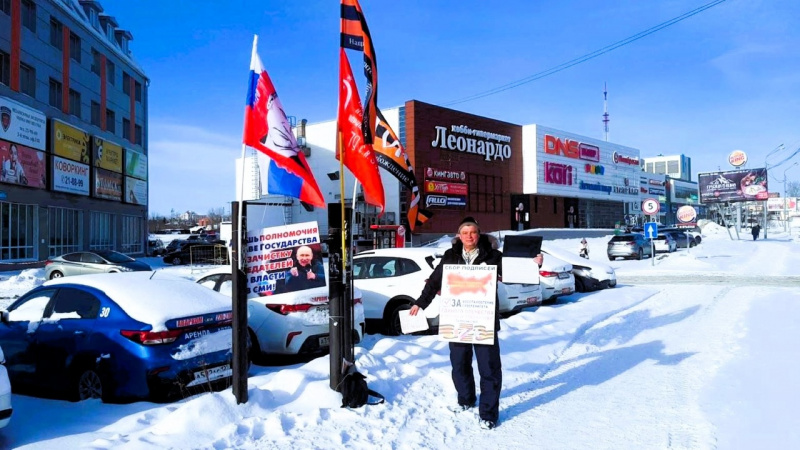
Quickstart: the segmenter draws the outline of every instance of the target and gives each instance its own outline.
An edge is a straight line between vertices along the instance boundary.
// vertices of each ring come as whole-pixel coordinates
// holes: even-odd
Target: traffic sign
[[[642,201],[642,211],[647,215],[654,215],[658,213],[660,209],[660,204],[658,200],[653,198],[647,198]]]
[[[650,239],[654,239],[657,237],[658,233],[658,224],[655,222],[648,222],[644,224],[644,229],[645,237]]]

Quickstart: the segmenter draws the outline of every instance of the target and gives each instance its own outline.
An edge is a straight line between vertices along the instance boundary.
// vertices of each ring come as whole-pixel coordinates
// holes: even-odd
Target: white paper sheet
[[[423,310],[419,310],[416,316],[412,316],[409,314],[409,310],[399,311],[399,315],[402,333],[407,334],[426,330],[429,328],[427,320]]]

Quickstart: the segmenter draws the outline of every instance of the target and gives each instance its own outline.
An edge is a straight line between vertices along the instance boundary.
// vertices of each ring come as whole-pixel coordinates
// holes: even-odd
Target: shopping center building
[[[132,57],[128,47],[133,35],[120,27],[114,17],[106,14],[99,2],[90,0],[2,0],[0,6],[0,181],[0,270],[11,270],[40,265],[49,257],[84,249],[111,249],[134,255],[143,255],[146,235],[148,193],[147,106],[148,78]]]

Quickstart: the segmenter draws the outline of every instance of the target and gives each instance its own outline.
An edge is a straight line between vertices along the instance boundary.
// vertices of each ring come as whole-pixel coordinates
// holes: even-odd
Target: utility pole
[[[609,136],[609,121],[610,121],[609,117],[607,101],[607,85],[608,84],[604,83],[604,112],[603,116],[604,128],[604,133],[605,141],[608,142]]]

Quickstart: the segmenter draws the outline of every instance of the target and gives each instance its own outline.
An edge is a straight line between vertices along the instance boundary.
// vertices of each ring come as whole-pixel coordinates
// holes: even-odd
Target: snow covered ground
[[[800,387],[795,379],[800,367],[795,344],[800,341],[800,239],[797,227],[789,233],[770,228],[769,239],[754,241],[747,232],[732,240],[726,230],[709,224],[700,246],[653,260],[611,262],[619,277],[618,288],[566,297],[555,305],[527,311],[502,320],[503,388],[498,429],[480,430],[473,411],[455,415],[446,408],[455,402],[447,346],[434,336],[368,337],[356,348],[358,369],[367,376],[370,387],[386,396],[386,404],[352,410],[340,408],[341,396],[329,388],[327,355],[303,364],[271,367],[252,366],[249,381],[249,403],[238,406],[230,390],[196,396],[173,404],[104,405],[98,401],[74,403],[13,395],[14,414],[8,427],[0,431],[0,448],[112,448],[135,449],[178,448],[353,448],[357,449],[478,448],[608,449],[631,448],[800,448]],[[43,280],[43,269],[0,274],[0,308]],[[588,238],[592,259],[604,261],[607,237]],[[196,279],[202,274],[186,268],[163,267],[157,259],[143,258],[155,267]],[[551,244],[577,253],[579,239],[558,239]]]

